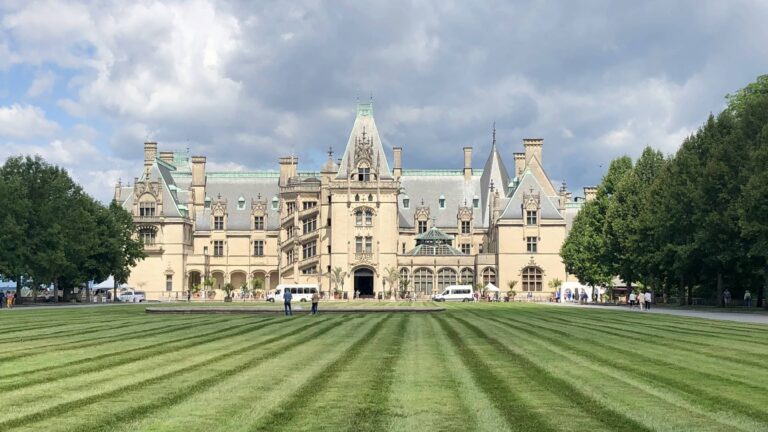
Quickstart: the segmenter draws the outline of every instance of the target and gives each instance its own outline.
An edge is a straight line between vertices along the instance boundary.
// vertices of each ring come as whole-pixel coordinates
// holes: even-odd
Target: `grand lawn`
[[[215,431],[375,430],[422,431],[677,430],[768,430],[768,326],[722,322],[630,312],[514,304],[457,304],[435,314],[335,314],[286,317],[275,315],[145,315],[143,305],[2,311],[0,320],[0,431],[110,430]]]

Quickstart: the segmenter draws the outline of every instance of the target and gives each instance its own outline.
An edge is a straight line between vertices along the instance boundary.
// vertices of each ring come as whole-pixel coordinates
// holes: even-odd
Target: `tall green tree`
[[[118,288],[120,284],[126,283],[131,273],[132,269],[139,261],[144,259],[147,255],[140,240],[136,238],[136,231],[132,215],[121,206],[120,204],[113,200],[108,208],[108,212],[111,231],[108,259],[110,271],[114,279],[113,294],[113,298],[116,298]]]

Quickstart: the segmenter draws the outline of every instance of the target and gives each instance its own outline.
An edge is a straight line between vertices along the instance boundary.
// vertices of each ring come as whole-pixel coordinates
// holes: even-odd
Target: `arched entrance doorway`
[[[354,290],[360,293],[361,296],[371,296],[374,294],[373,287],[373,271],[368,268],[359,268],[354,273]]]

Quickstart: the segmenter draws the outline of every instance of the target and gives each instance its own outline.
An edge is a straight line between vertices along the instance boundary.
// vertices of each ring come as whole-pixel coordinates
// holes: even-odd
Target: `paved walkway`
[[[661,314],[699,318],[715,320],[740,322],[749,323],[768,324],[768,315],[757,313],[719,312],[711,311],[689,310],[662,308],[655,307],[648,312],[642,311],[635,309],[631,312],[642,313],[646,313]],[[579,307],[615,311],[628,311],[628,306],[608,306],[567,304],[556,304],[557,306],[570,307]]]

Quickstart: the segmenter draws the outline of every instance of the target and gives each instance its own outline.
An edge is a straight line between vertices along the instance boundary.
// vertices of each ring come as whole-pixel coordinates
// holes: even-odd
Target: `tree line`
[[[577,276],[582,283],[593,285],[606,284],[616,275],[629,284],[641,284],[669,298],[676,297],[680,304],[691,303],[695,297],[723,304],[723,293],[726,288],[736,297],[750,290],[766,308],[768,292],[768,74],[763,76],[727,98],[727,107],[717,115],[711,115],[695,133],[686,138],[676,153],[668,157],[650,147],[646,148],[636,162],[625,156],[612,161],[597,190],[596,199],[584,203],[560,252],[568,272]]]
[[[106,207],[85,193],[64,169],[49,164],[39,157],[20,156],[9,158],[0,169],[0,242],[0,277],[16,282],[16,298],[21,300],[22,280],[30,282],[34,297],[41,286],[55,285],[53,299],[58,300],[57,292],[61,290],[65,300],[71,298],[74,288],[85,286],[89,281],[102,282],[113,274],[116,286],[126,282],[132,267],[145,256],[141,242],[136,239],[132,215],[114,201]]]

